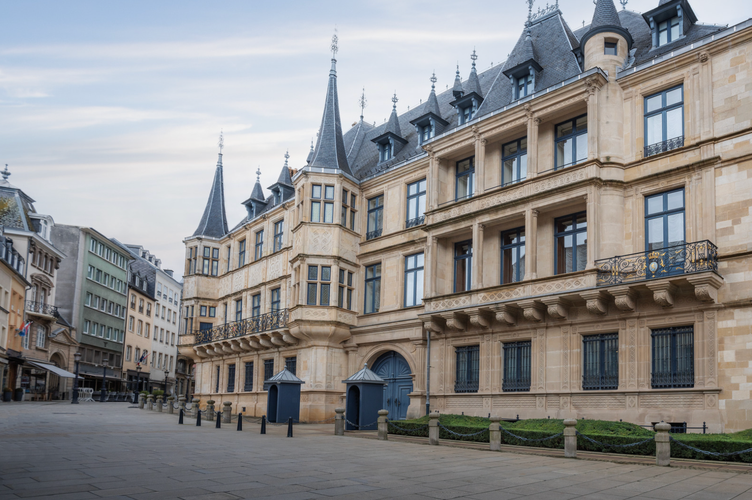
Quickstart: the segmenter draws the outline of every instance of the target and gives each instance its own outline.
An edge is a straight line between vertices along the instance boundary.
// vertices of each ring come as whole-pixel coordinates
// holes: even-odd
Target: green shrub
[[[674,440],[705,451],[727,453],[752,449],[752,439],[750,430],[729,434],[672,434],[671,436]],[[672,441],[671,446],[671,456],[677,458],[684,458],[704,460],[713,460],[752,463],[752,451],[742,454],[727,456],[719,456],[707,455],[687,448]]]
[[[155,397],[164,395],[164,391],[162,390],[155,390],[151,392]]]

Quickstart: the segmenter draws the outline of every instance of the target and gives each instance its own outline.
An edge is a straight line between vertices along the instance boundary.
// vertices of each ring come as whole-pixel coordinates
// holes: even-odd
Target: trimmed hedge
[[[651,430],[631,423],[594,420],[578,420],[577,431],[587,437],[605,444],[622,445],[640,442],[653,437],[655,433]],[[752,448],[752,428],[744,431],[728,434],[671,434],[673,439],[705,451],[725,453],[744,450]],[[563,420],[555,419],[529,419],[510,422],[499,422],[502,428],[522,438],[533,440],[545,438],[563,432]],[[439,421],[445,427],[459,434],[473,434],[488,427],[491,422],[489,418],[446,414],[442,414]],[[656,451],[654,439],[636,446],[617,448],[594,443],[578,435],[578,450],[612,453],[654,456]],[[743,454],[726,457],[706,455],[683,447],[676,443],[671,443],[671,456],[677,458],[729,461],[752,463],[752,451]],[[526,441],[510,435],[502,430],[501,435],[502,444],[563,449],[563,436],[544,441]],[[456,436],[441,428],[438,436],[442,439],[489,443],[489,432],[470,437]],[[425,416],[418,419],[394,422],[403,429],[418,429],[428,423],[429,417]],[[412,432],[402,431],[390,425],[388,429],[389,434],[428,437],[428,427]]]

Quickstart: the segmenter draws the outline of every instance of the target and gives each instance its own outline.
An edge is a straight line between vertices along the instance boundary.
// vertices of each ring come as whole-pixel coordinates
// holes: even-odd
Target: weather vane
[[[338,41],[337,30],[335,27],[335,32],[332,38],[331,46],[332,56],[333,59],[336,59],[336,55],[338,51]]]
[[[222,154],[222,152],[224,145],[223,134],[223,130],[222,132],[221,130],[219,139],[218,144],[220,150],[220,154]]]
[[[364,108],[367,107],[367,100],[365,94],[364,88],[363,87],[362,94],[358,101],[359,105],[361,109],[361,113],[360,117],[362,121],[364,113]]]

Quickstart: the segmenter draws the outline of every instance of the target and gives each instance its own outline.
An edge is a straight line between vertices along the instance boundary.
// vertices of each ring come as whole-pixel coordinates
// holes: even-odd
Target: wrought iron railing
[[[425,215],[418,217],[406,221],[406,229],[407,229],[418,226],[424,224],[425,220]]]
[[[673,138],[661,142],[645,146],[644,149],[644,157],[648,157],[654,155],[664,152],[679,148],[684,146],[684,136],[681,136]]]
[[[502,392],[523,392],[530,391],[531,382],[529,377],[525,378],[521,378],[504,379],[502,383]]]
[[[58,310],[56,306],[49,305],[49,304],[31,301],[25,301],[25,307],[26,311],[58,317]]]
[[[382,229],[378,229],[371,231],[367,232],[366,236],[366,240],[368,240],[376,238],[381,236],[382,234]]]
[[[195,338],[195,344],[203,344],[219,340],[223,340],[247,335],[286,327],[288,319],[288,309],[282,309],[278,311],[217,326],[208,330],[198,330],[194,332]]]
[[[455,393],[469,393],[478,392],[479,384],[479,380],[475,380],[471,381],[459,381],[455,382]]]
[[[597,286],[605,286],[661,278],[669,276],[707,271],[718,271],[718,260],[717,247],[707,239],[699,242],[681,244],[664,248],[627,255],[598,260],[594,263],[598,271],[597,278]]]

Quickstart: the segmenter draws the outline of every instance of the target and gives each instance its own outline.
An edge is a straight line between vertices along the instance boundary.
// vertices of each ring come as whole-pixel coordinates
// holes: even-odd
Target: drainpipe
[[[426,415],[430,414],[430,371],[431,349],[431,331],[427,329],[427,352],[426,375]]]

